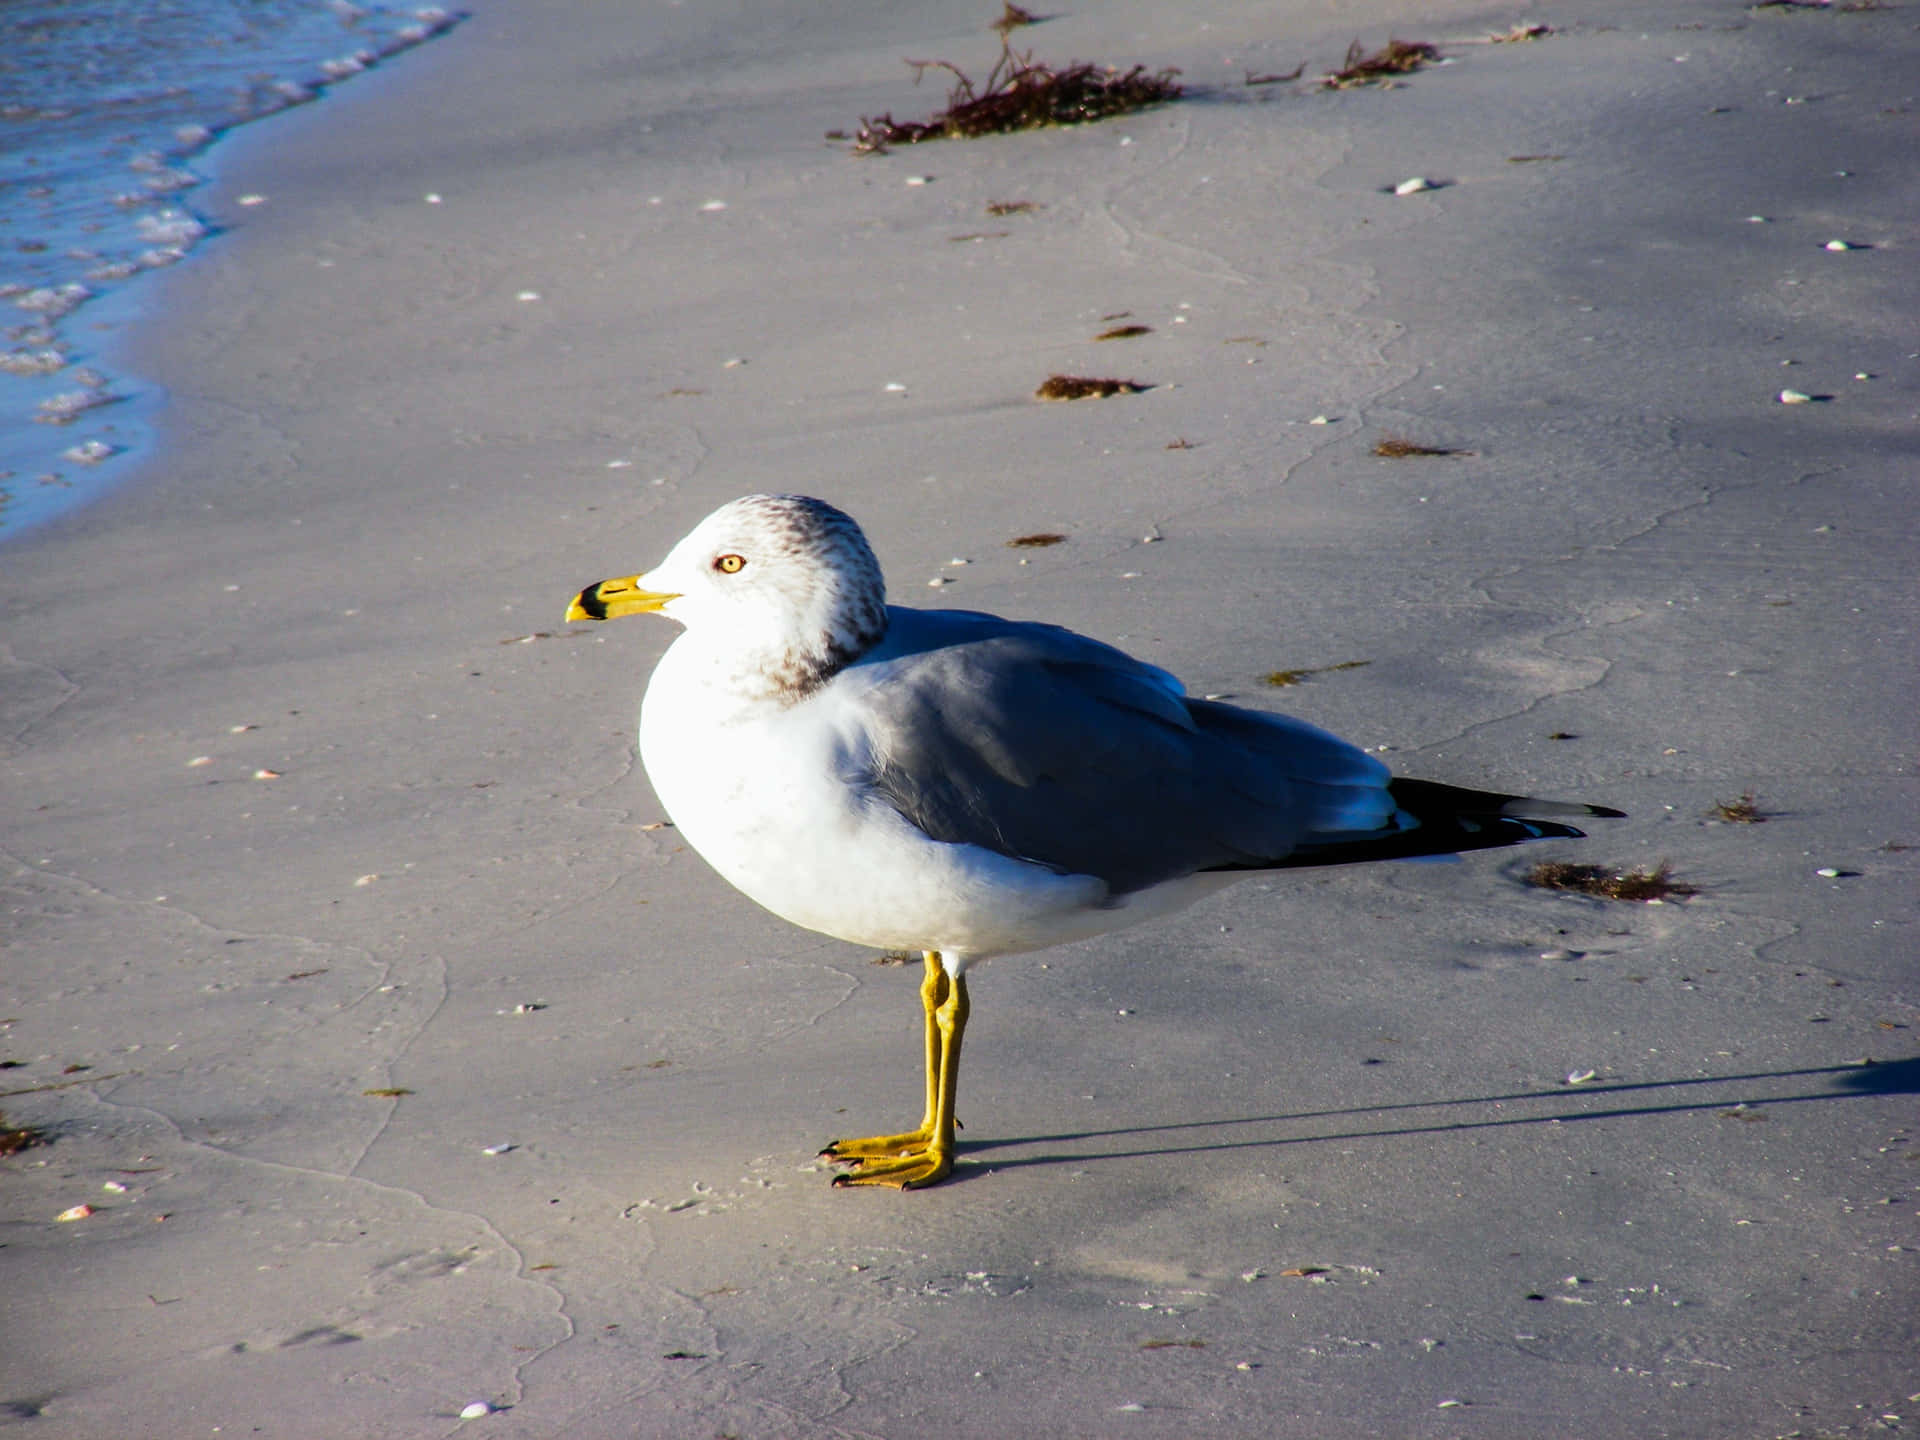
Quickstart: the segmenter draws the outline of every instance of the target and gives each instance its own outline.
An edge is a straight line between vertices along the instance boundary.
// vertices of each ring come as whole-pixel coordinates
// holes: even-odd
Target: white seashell
[[[1777,396],[1778,403],[1789,405],[1798,405],[1810,403],[1812,397],[1807,393],[1792,389],[1783,389]]]
[[[1816,871],[1816,874],[1824,878],[1837,878],[1841,875],[1841,871],[1834,867],[1822,867]]]
[[[910,187],[924,187],[930,183],[932,177],[920,175],[907,176],[904,183]]]
[[[1828,252],[1843,252],[1861,248],[1843,239],[1834,239],[1827,242],[1824,247]]]
[[[90,1205],[83,1203],[69,1208],[55,1217],[56,1223],[66,1223],[78,1221],[92,1216],[95,1212]]]
[[[727,210],[727,202],[715,199],[704,202],[700,207],[703,212],[717,212]]]
[[[1424,177],[1416,176],[1403,181],[1396,185],[1393,192],[1397,197],[1421,192],[1436,188],[1431,181]]]
[[[1331,423],[1330,418],[1324,414],[1317,414],[1309,420],[1309,424],[1315,426],[1325,426]]]
[[[1586,1083],[1596,1078],[1597,1072],[1591,1069],[1572,1071],[1566,1077],[1566,1084],[1571,1085],[1578,1085]]]
[[[458,1416],[464,1420],[481,1418],[494,1413],[494,1407],[486,1401],[474,1401],[463,1407]]]
[[[532,290],[523,290],[518,292],[516,298],[522,302],[537,302],[542,298],[539,292]]]
[[[489,1156],[499,1156],[510,1152],[517,1148],[512,1142],[501,1142],[483,1147],[482,1154]]]

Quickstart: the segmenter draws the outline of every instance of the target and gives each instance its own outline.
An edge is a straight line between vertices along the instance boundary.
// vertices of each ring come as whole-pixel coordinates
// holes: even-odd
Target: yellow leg
[[[926,1078],[926,1108],[920,1128],[906,1133],[833,1141],[821,1151],[822,1157],[851,1167],[850,1173],[835,1177],[835,1185],[885,1184],[906,1188],[923,1188],[946,1178],[951,1171],[955,1127],[954,1110],[960,1049],[969,1009],[964,978],[948,978],[938,952],[926,951],[926,973],[920,990],[925,1022]]]

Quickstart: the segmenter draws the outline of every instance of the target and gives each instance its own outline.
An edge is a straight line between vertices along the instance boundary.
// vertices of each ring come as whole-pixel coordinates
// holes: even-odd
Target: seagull
[[[1249,875],[1288,868],[1434,856],[1584,834],[1558,817],[1620,817],[1621,811],[1398,778],[1365,751],[1298,719],[1189,697],[1175,675],[1066,628],[975,612],[889,606],[881,569],[858,523],[828,502],[800,495],[749,495],[722,506],[693,529],[654,570],[585,587],[567,607],[567,622],[658,612],[683,626],[654,669],[641,706],[637,744],[647,773],[671,821],[712,868],[752,900],[794,924],[865,947],[922,952],[926,1108],[915,1130],[829,1142],[820,1156],[845,1168],[834,1185],[932,1186],[953,1172],[959,1059],[970,1008],[966,972],[974,962],[1090,938],[1172,913]]]

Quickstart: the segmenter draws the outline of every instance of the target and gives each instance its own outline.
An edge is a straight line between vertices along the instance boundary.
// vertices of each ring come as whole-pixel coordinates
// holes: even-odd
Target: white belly
[[[864,737],[833,724],[830,708],[804,701],[791,707],[741,700],[721,687],[706,685],[675,646],[657,667],[643,704],[639,737],[642,759],[658,796],[685,839],[727,880],[765,908],[801,926],[866,946],[939,950],[957,960],[1031,950],[1108,931],[1188,902],[1230,881],[1224,876],[1196,877],[1111,906],[1103,882],[1089,876],[1066,876],[977,847],[934,842],[856,779],[865,771]]]

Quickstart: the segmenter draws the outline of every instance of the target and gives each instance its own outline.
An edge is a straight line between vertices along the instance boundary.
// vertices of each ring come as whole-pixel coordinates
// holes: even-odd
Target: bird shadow
[[[1677,1114],[1712,1110],[1731,1118],[1760,1119],[1766,1108],[1801,1103],[1920,1093],[1920,1058],[1638,1082],[1574,1084],[1455,1099],[1443,1099],[1144,1126],[968,1141],[961,1152],[997,1170],[1111,1160],[1286,1147]],[[1373,1125],[1349,1124],[1305,1134],[1211,1138],[1239,1127],[1293,1126],[1358,1117],[1388,1118],[1456,1107],[1497,1107],[1528,1104],[1528,1114],[1479,1114]],[[1016,1147],[1081,1144],[1130,1138],[1143,1142],[1133,1146],[1034,1154],[985,1161],[991,1151]],[[1826,1079],[1827,1084],[1790,1093],[1739,1092],[1739,1087],[1761,1082]],[[1193,1132],[1191,1143],[1146,1144],[1147,1137]],[[1710,1095],[1693,1098],[1701,1087],[1716,1087]],[[1637,1103],[1621,1103],[1630,1096],[1644,1097]]]

